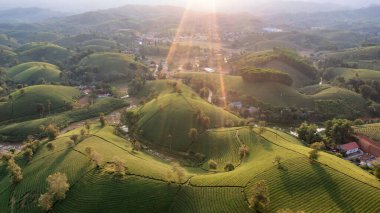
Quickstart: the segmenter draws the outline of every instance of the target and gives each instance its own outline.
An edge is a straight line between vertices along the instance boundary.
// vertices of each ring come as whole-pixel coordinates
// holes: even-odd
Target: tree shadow
[[[328,172],[327,173],[324,167],[318,163],[314,163],[310,165],[314,171],[319,177],[322,180],[321,183],[325,190],[329,195],[332,201],[336,202],[335,203],[339,208],[342,212],[353,212],[353,210],[352,205],[345,200],[342,195],[340,190],[340,186],[336,183]]]

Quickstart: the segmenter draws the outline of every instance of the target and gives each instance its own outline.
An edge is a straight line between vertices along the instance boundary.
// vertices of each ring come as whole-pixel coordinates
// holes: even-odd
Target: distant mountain
[[[53,18],[62,17],[68,15],[68,14],[51,10],[50,9],[34,8],[14,8],[16,9],[0,10],[0,23],[19,22],[39,22],[47,20]]]
[[[104,32],[117,31],[121,29],[133,29],[141,32],[150,31],[165,32],[177,29],[179,24],[183,21],[184,31],[188,30],[202,30],[209,27],[214,17],[216,17],[219,26],[230,31],[249,27],[251,28],[260,24],[260,20],[252,15],[247,13],[231,14],[224,14],[220,13],[215,16],[207,12],[189,11],[185,13],[185,9],[181,7],[171,6],[159,6],[137,5],[127,5],[125,6],[111,9],[94,11],[60,18],[47,23],[49,28],[55,31],[68,33],[69,32],[87,31],[96,32]],[[184,16],[188,18],[183,19]]]
[[[286,14],[281,14],[272,16],[266,19],[274,25],[279,26],[283,25],[296,27],[299,28],[319,28],[336,29],[353,30],[369,32],[374,33],[380,33],[380,5],[374,5],[359,9],[345,10],[325,12],[310,13]]]
[[[304,1],[272,1],[257,6],[249,7],[254,14],[258,15],[262,15],[267,16],[265,15],[282,14],[286,13],[288,14],[307,13],[324,12],[328,12],[333,11],[351,9],[348,7],[346,7],[339,4],[329,3],[306,2]]]

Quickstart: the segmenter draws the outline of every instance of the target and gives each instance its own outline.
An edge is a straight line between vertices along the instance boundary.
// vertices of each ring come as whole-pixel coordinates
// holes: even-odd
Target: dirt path
[[[121,117],[121,113],[125,108],[121,108],[123,109],[119,109],[105,116],[108,124],[111,125],[117,125],[120,123]],[[84,126],[86,122],[92,123],[97,122],[99,118],[98,117],[94,117],[96,118],[93,118],[77,122],[71,124],[67,127],[61,130],[61,133],[65,133],[74,129]]]
[[[211,89],[209,89],[209,93],[208,102],[211,103],[212,103],[212,101],[213,93]]]

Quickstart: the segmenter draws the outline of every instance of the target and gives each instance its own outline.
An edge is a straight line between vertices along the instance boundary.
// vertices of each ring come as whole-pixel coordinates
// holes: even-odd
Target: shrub
[[[230,162],[226,164],[224,168],[225,171],[228,172],[233,171],[235,168],[235,166],[231,163]]]
[[[51,142],[47,143],[47,146],[46,146],[49,151],[54,151],[55,149],[55,145]]]
[[[242,159],[246,158],[246,157],[249,153],[249,147],[247,145],[243,144],[242,144],[239,149],[240,158]]]
[[[319,156],[319,151],[315,149],[313,151],[312,149],[309,153],[309,159],[313,162],[318,160]]]
[[[17,165],[13,157],[11,157],[8,161],[8,166],[7,168],[8,170],[11,174],[12,179],[12,183],[16,184],[20,182],[23,178],[22,172],[21,168]]]
[[[66,194],[69,189],[70,184],[69,186],[68,180],[66,174],[60,173],[59,172],[48,176],[47,181],[48,185],[47,192],[39,197],[38,202],[39,206],[45,211],[49,211],[52,208],[54,201],[62,200],[66,198]]]
[[[269,195],[269,191],[265,181],[262,180],[262,181],[257,182],[254,187],[253,190],[252,196],[249,199],[249,206],[252,210],[253,209],[258,212],[266,212],[269,206],[270,202]]]
[[[216,170],[217,168],[217,162],[213,161],[215,160],[210,160],[208,163],[210,169],[212,169]]]
[[[117,156],[113,158],[113,160],[115,167],[115,172],[117,172],[120,176],[124,176],[126,174],[127,170],[126,165],[125,167],[125,162]]]
[[[53,140],[56,139],[56,138],[59,134],[59,128],[56,126],[52,124],[50,124],[45,128],[45,132],[49,140]]]

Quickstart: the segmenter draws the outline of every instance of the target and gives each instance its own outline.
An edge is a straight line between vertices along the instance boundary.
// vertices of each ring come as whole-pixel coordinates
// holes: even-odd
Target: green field
[[[56,82],[60,81],[60,74],[61,72],[57,66],[51,64],[39,62],[28,62],[30,63],[26,63],[15,66],[11,68],[7,71],[7,76],[15,82],[17,83],[28,84],[34,84],[38,83],[43,80],[47,82]]]
[[[19,122],[15,122],[11,124],[5,125],[6,124],[0,125],[0,135],[7,137],[9,141],[20,141],[24,140],[27,136],[32,135],[37,135],[41,132],[40,127],[41,125],[46,126],[50,124],[54,124],[60,128],[64,128],[69,124],[91,118],[98,117],[101,112],[107,114],[119,109],[128,105],[127,103],[121,100],[112,98],[98,99],[89,109],[78,109],[61,113],[55,114],[47,117],[31,120]]]
[[[16,91],[11,94],[12,98],[5,102],[0,103],[0,122],[12,119],[18,119],[32,117],[38,117],[39,113],[37,110],[37,104],[43,104],[45,109],[44,112],[45,116],[49,111],[48,103],[50,100],[50,111],[51,113],[60,111],[64,111],[67,105],[76,101],[79,97],[80,93],[77,89],[70,87],[63,86],[43,85],[36,86],[32,86],[21,89]],[[23,94],[22,89],[24,92]]]
[[[34,43],[29,43],[22,46],[15,50],[17,51],[19,55],[19,59],[24,62],[29,62],[36,61],[45,62],[57,65],[61,65],[72,55],[71,51],[58,45],[46,42],[32,42]]]
[[[362,135],[377,141],[380,141],[380,123],[376,123],[374,124],[369,124],[355,127],[354,129],[356,134]]]
[[[94,72],[96,80],[108,81],[112,81],[125,79],[129,80],[133,78],[137,72],[142,72],[147,70],[146,66],[138,62],[135,61],[133,56],[124,54],[116,53],[109,53],[95,53],[85,58],[80,62],[81,66],[94,68],[98,71]]]
[[[345,160],[322,152],[317,163],[310,163],[306,155],[311,150],[290,136],[267,128],[260,137],[256,129],[252,132],[245,128],[215,129],[206,133],[198,143],[205,144],[193,148],[205,154],[208,159],[217,159],[219,168],[238,154],[233,144],[243,142],[251,148],[248,157],[240,162],[236,161],[236,169],[231,172],[223,172],[221,168],[214,172],[207,172],[208,168],[203,165],[204,169],[186,167],[183,180],[179,183],[167,184],[168,179],[167,172],[172,168],[168,161],[151,156],[144,152],[133,152],[131,143],[113,134],[113,127],[102,128],[97,124],[93,124],[91,130],[85,139],[72,149],[67,147],[66,142],[70,135],[78,133],[80,129],[59,136],[53,143],[56,147],[54,151],[48,151],[46,143],[42,143],[35,154],[33,160],[26,164],[21,161],[17,161],[22,165],[24,178],[18,185],[10,185],[10,180],[4,165],[0,163],[0,202],[7,205],[0,205],[1,212],[42,212],[37,205],[37,199],[46,189],[45,177],[56,172],[66,173],[71,187],[64,200],[54,204],[53,212],[118,212],[122,211],[157,212],[252,212],[248,207],[247,200],[252,192],[252,187],[257,181],[266,180],[269,189],[271,204],[269,208],[270,212],[286,208],[311,212],[376,212],[380,210],[378,205],[380,188],[380,182],[373,176]],[[109,172],[107,165],[111,165],[115,155],[125,161],[128,171],[127,176],[119,177]],[[84,152],[85,148],[91,146],[104,157],[104,169],[95,169]],[[275,156],[282,156],[283,169],[279,169],[271,163]],[[239,136],[239,142],[234,141],[235,134]]]

